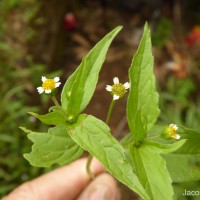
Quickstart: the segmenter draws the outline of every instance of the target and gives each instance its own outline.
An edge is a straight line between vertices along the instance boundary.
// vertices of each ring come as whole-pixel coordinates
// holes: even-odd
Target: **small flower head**
[[[172,138],[176,139],[180,139],[180,135],[178,133],[177,135],[178,126],[175,124],[171,124],[166,128],[165,129],[162,135],[163,137],[164,135],[164,138],[168,139]]]
[[[123,83],[125,84],[119,83],[119,79],[116,77],[115,76],[113,80],[114,84],[111,86],[112,85],[107,85],[106,88],[107,91],[111,92],[112,96],[113,96],[113,100],[116,100],[121,98],[124,97],[125,93],[126,95],[127,89],[131,88],[130,87],[130,83],[129,82]]]
[[[178,133],[177,135],[178,126],[175,124],[170,124],[168,128],[169,134],[171,137],[176,139],[180,139],[180,135]]]
[[[43,82],[41,87],[37,87],[37,89],[39,93],[40,94],[44,92],[48,94],[55,90],[61,83],[60,81],[59,83],[60,78],[58,77],[53,78],[55,79],[48,79],[44,76],[42,76],[42,82]]]

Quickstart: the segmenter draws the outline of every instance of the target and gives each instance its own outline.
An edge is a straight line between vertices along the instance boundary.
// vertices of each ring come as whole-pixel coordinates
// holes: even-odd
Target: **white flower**
[[[37,89],[39,93],[40,94],[44,92],[48,94],[52,92],[55,88],[60,87],[58,86],[62,83],[58,81],[61,79],[58,77],[53,78],[55,79],[48,79],[44,76],[42,76],[42,80],[41,78],[42,82],[43,82],[41,87],[37,87]]]
[[[176,139],[180,139],[180,135],[179,134],[178,135],[176,131],[178,130],[178,126],[175,124],[170,124],[168,128],[168,132],[170,136],[171,137]]]
[[[129,82],[123,83],[125,84],[119,83],[119,81],[118,77],[114,77],[113,79],[113,83],[115,83],[111,86],[112,85],[107,85],[106,88],[107,91],[111,92],[111,93],[113,96],[113,100],[116,100],[120,98],[124,97],[125,93],[126,95],[127,89],[131,88],[130,87],[130,83]]]

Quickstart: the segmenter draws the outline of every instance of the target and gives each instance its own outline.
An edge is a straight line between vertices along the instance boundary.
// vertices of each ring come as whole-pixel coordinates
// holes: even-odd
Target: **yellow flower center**
[[[125,95],[127,91],[122,83],[120,83],[112,85],[112,90],[113,96],[114,94],[119,96],[121,98]]]
[[[43,89],[46,90],[51,90],[55,89],[56,81],[55,83],[54,79],[48,79],[44,81],[42,85]]]
[[[177,134],[176,133],[176,129],[175,131],[174,127],[169,126],[169,130],[168,128],[169,132],[169,133],[171,137],[175,137]]]

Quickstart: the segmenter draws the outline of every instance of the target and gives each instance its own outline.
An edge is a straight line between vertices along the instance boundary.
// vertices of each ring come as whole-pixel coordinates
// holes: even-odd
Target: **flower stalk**
[[[60,105],[57,100],[55,96],[50,97],[52,98],[52,100],[58,109],[67,117],[68,117],[67,113],[65,111]]]
[[[110,105],[109,108],[108,113],[106,118],[106,122],[105,122],[108,126],[108,124],[110,120],[111,114],[116,103],[116,100],[112,100]]]

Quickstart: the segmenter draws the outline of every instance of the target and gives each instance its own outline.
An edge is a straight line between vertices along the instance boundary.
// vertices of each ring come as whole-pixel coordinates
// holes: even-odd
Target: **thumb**
[[[120,195],[116,182],[112,176],[108,174],[101,174],[91,182],[81,194],[77,200],[121,200]]]

